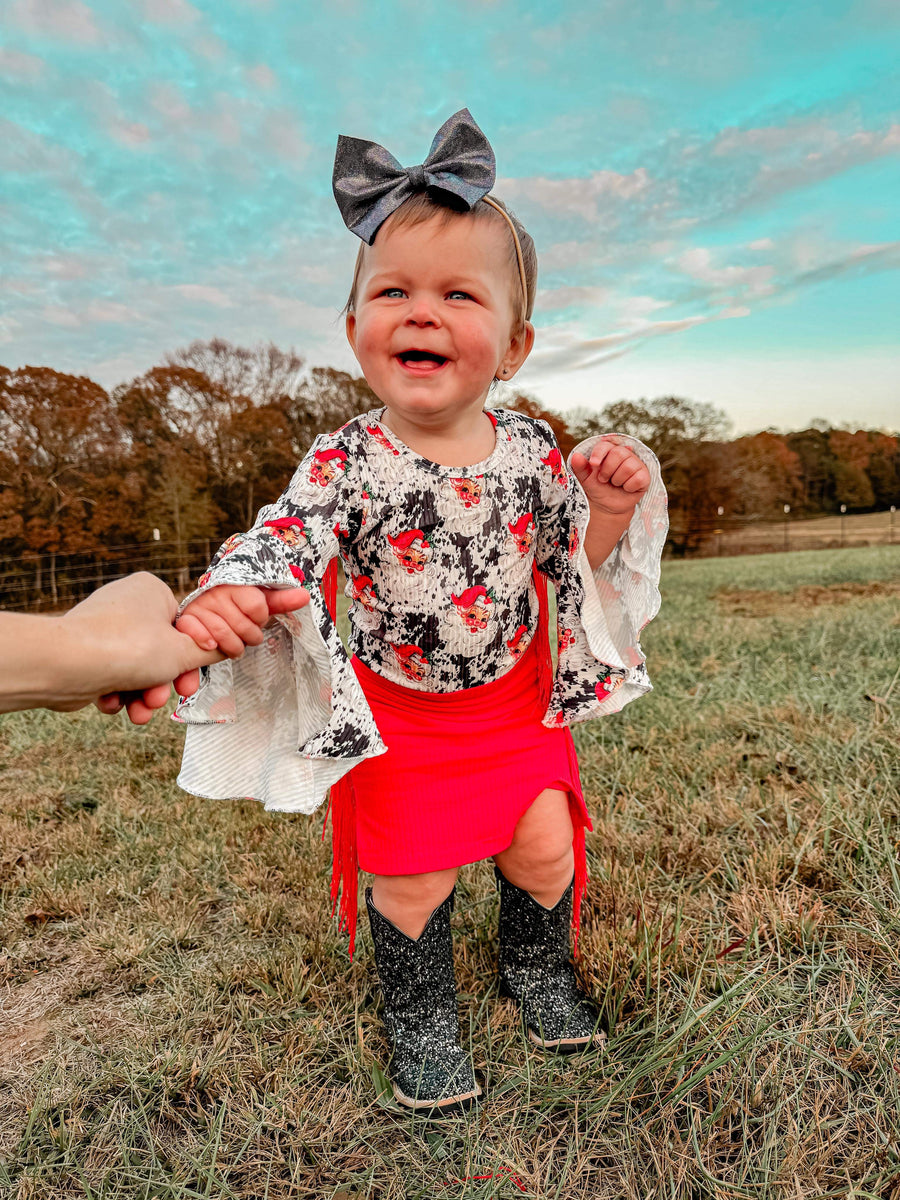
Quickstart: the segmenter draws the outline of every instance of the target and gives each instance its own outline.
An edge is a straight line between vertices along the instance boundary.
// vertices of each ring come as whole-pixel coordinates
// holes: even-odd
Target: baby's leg
[[[377,910],[410,938],[417,939],[424,929],[432,913],[449,895],[455,885],[458,873],[457,867],[444,870],[405,876],[375,876],[372,888],[372,901]]]
[[[567,793],[560,790],[546,789],[537,797],[518,822],[511,845],[505,850],[494,856],[494,860],[506,879],[529,894],[546,908],[553,908],[572,880],[574,870],[573,829]]]
[[[572,917],[574,863],[572,822],[567,793],[546,788],[518,822],[511,845],[495,857],[499,873],[500,899],[499,938],[499,970],[502,990],[519,1002],[530,1040],[545,1050],[572,1053],[604,1044],[600,1010],[578,984],[569,955],[570,926]]]

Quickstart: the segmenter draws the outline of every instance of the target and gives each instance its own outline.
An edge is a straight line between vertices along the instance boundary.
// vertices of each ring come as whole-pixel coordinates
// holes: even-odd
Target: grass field
[[[900,1197],[900,806],[898,749],[900,546],[665,564],[663,610],[644,640],[657,690],[619,715],[577,728],[583,777],[594,821],[579,970],[615,1024],[605,1058],[555,1061],[528,1047],[494,980],[497,899],[485,864],[463,871],[454,920],[463,1030],[491,1091],[476,1116],[431,1126],[397,1112],[387,1098],[371,951],[365,924],[354,963],[326,914],[328,856],[319,820],[266,813],[253,801],[211,802],[186,796],[174,786],[182,730],[161,718],[143,731],[97,715],[20,714],[0,718],[0,1192],[21,1200],[141,1198],[559,1198]]]

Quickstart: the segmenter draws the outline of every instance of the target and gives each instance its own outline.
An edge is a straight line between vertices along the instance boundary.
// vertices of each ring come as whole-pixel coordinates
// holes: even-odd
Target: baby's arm
[[[650,475],[646,465],[633,451],[609,438],[602,438],[593,448],[588,459],[581,453],[572,454],[571,466],[585,493],[590,505],[590,519],[583,546],[589,562],[594,570],[607,559],[629,526],[634,509],[649,487]]]
[[[192,638],[201,649],[211,650],[217,648],[229,658],[239,658],[247,646],[260,645],[263,640],[262,628],[273,614],[288,612],[308,604],[310,594],[304,589],[264,589],[250,585],[225,584],[212,587],[189,604],[175,623],[176,629]]]

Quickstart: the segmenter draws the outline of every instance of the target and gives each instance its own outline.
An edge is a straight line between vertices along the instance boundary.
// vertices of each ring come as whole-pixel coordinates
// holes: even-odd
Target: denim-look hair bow
[[[370,246],[380,225],[413,194],[427,189],[439,202],[458,209],[470,210],[493,186],[496,169],[494,151],[466,108],[451,116],[437,131],[426,159],[421,165],[405,168],[383,147],[373,142],[341,135],[338,139],[333,176],[333,191],[345,225]]]

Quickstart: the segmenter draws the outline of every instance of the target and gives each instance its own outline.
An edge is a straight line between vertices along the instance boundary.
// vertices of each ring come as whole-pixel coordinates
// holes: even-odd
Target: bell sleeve
[[[550,474],[538,527],[536,565],[552,581],[557,591],[558,661],[550,703],[543,722],[548,725],[570,724],[620,710],[630,701],[652,690],[640,641],[641,632],[660,608],[659,578],[661,558],[668,530],[667,501],[658,459],[646,445],[631,436],[615,435],[618,442],[630,448],[647,465],[651,483],[635,508],[628,528],[605,561],[593,571],[583,547],[590,516],[590,504],[570,465],[564,468],[558,451],[549,450],[542,459]],[[588,456],[603,434],[583,441],[572,451]],[[551,430],[545,430],[556,447]]]
[[[261,645],[247,647],[241,657],[202,668],[199,691],[179,703],[173,717],[186,725],[186,742],[178,785],[194,795],[220,799],[242,797],[258,799],[269,810],[311,813],[324,801],[331,786],[359,762],[387,751],[322,594],[321,580],[342,539],[357,539],[363,521],[356,464],[335,435],[318,437],[279,500],[260,511],[252,528],[225,541],[195,591],[181,603],[179,614],[204,590],[227,583],[273,588],[303,586],[310,594],[309,604],[295,612],[276,616],[265,628]]]

